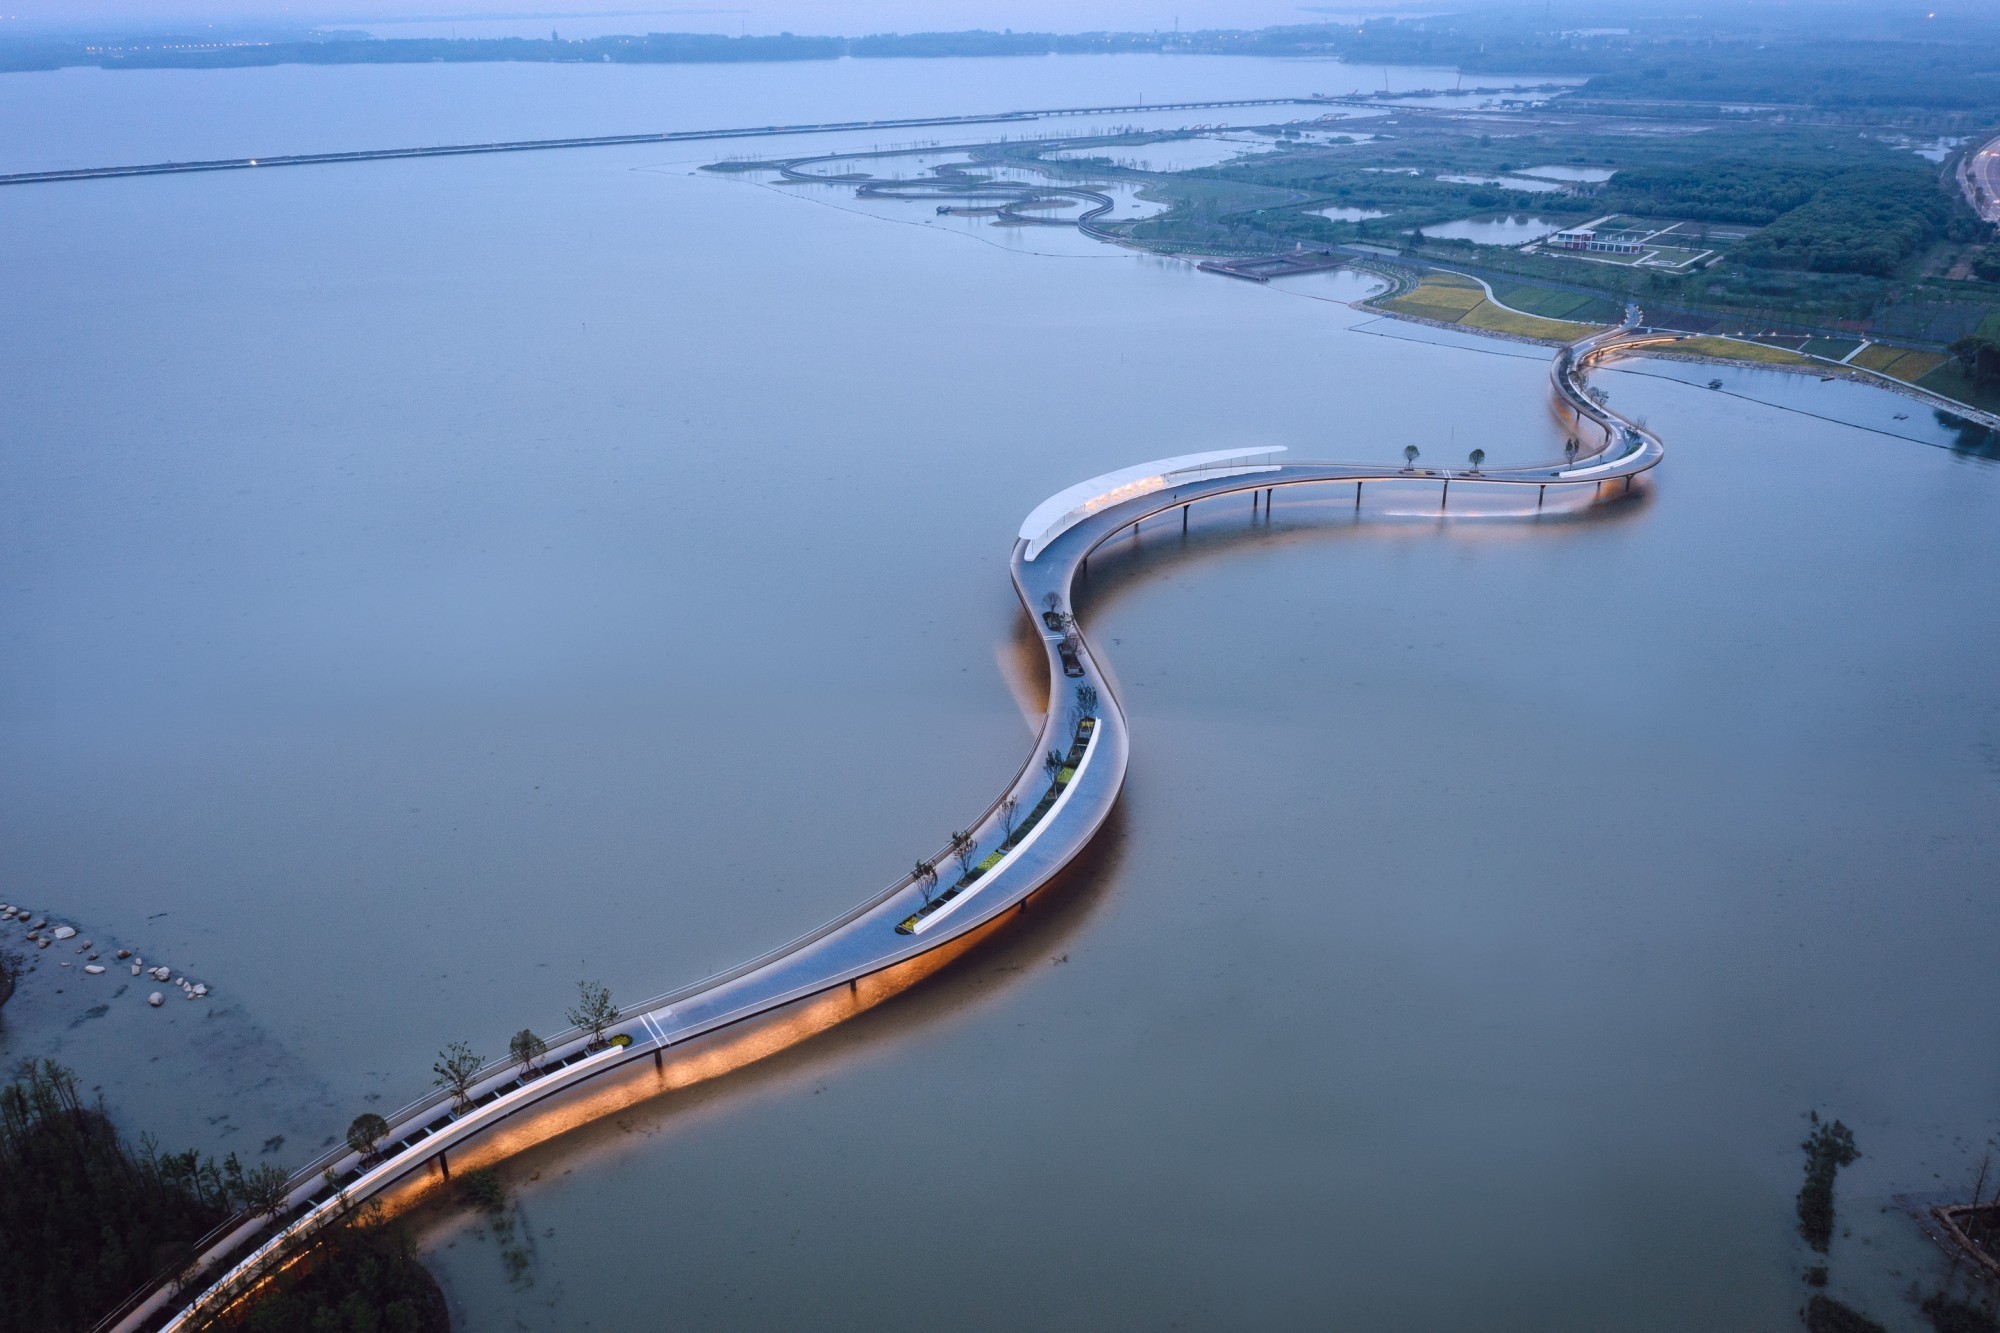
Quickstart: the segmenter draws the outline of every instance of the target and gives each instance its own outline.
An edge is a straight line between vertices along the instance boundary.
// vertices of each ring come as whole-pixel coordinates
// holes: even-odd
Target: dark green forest
[[[84,1102],[69,1071],[47,1062],[26,1066],[0,1092],[0,1256],[0,1306],[13,1333],[62,1333],[87,1327],[156,1272],[181,1260],[197,1240],[231,1213],[223,1172],[192,1152],[164,1154],[144,1139],[136,1152],[125,1143],[102,1106]]]
[[[1731,256],[1751,266],[1887,276],[1904,260],[1943,235],[1953,210],[1950,199],[1938,189],[1934,174],[1920,166],[1865,165],[1828,171],[1823,165],[1726,159],[1668,170],[1619,172],[1609,183],[1602,200],[1607,207],[1635,214],[1761,225],[1762,229],[1736,245]]]
[[[86,1103],[71,1072],[49,1061],[21,1066],[0,1092],[0,1325],[10,1333],[70,1333],[87,1328],[158,1274],[193,1264],[197,1242],[242,1208],[270,1212],[273,1182],[281,1202],[284,1172],[269,1166],[246,1171],[231,1154],[221,1165],[192,1151],[164,1154],[145,1136],[135,1148],[126,1142],[101,1103]],[[445,1333],[449,1326],[441,1293],[414,1255],[413,1241],[401,1224],[359,1215],[331,1228],[313,1252],[225,1326],[260,1333]]]

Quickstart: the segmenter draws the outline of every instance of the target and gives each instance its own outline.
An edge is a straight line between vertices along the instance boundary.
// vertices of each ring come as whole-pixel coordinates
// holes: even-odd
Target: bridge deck
[[[1130,740],[1126,720],[1092,647],[1078,628],[1071,642],[1082,675],[1065,675],[1058,633],[1047,629],[1041,613],[1050,594],[1067,611],[1075,581],[1091,551],[1130,525],[1176,508],[1247,492],[1302,485],[1426,481],[1538,486],[1594,484],[1625,480],[1657,464],[1664,450],[1656,437],[1593,401],[1580,386],[1580,372],[1595,358],[1644,341],[1633,309],[1624,326],[1562,349],[1551,370],[1556,395],[1572,411],[1599,424],[1607,439],[1599,453],[1576,462],[1478,472],[1355,464],[1290,464],[1158,490],[1107,507],[1073,524],[1029,559],[1027,542],[1017,540],[1010,565],[1018,595],[1041,634],[1049,671],[1049,700],[1035,750],[1003,794],[1029,811],[1049,787],[1039,756],[1069,749],[1077,685],[1096,688],[1098,725],[1090,761],[1072,782],[1066,803],[1046,816],[1027,850],[982,879],[968,901],[920,935],[900,934],[895,927],[925,903],[925,886],[908,876],[833,922],[738,969],[624,1011],[611,1033],[630,1044],[588,1054],[580,1032],[553,1043],[546,1062],[560,1067],[522,1086],[511,1065],[490,1067],[474,1085],[472,1110],[454,1114],[440,1094],[392,1115],[385,1160],[362,1171],[359,1156],[344,1149],[311,1164],[294,1178],[292,1208],[305,1210],[279,1234],[178,1310],[163,1326],[174,1331],[238,1298],[284,1250],[351,1204],[390,1188],[503,1121],[584,1081],[821,995],[964,940],[1022,906],[1086,848],[1113,810],[1128,765]],[[117,1330],[149,1328],[169,1308],[169,1288],[161,1287],[119,1311]],[[226,1261],[256,1236],[259,1224],[241,1220],[206,1240],[203,1262]],[[970,829],[983,851],[998,847],[1004,835],[998,798]],[[347,1180],[338,1199],[327,1175]]]

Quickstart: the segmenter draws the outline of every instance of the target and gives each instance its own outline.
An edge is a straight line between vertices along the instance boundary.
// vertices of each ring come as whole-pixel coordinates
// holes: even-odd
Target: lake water
[[[1436,179],[1449,183],[1499,186],[1510,189],[1533,193],[1549,193],[1561,190],[1562,186],[1553,182],[1520,177],[1485,175],[1441,175]]]
[[[1460,239],[1486,245],[1518,245],[1550,235],[1564,225],[1561,221],[1530,215],[1511,214],[1503,216],[1475,218],[1428,226],[1423,229],[1426,236],[1441,239]]]
[[[1110,248],[842,192],[699,175],[678,146],[121,181],[0,192],[9,424],[0,497],[0,823],[8,899],[51,909],[217,986],[217,1003],[148,1010],[124,979],[31,977],[0,1026],[0,1058],[52,1054],[75,1065],[135,1131],[295,1163],[364,1107],[417,1095],[443,1042],[496,1054],[515,1027],[555,1028],[580,976],[634,999],[756,954],[863,897],[991,797],[1033,738],[1007,550],[1022,513],[1067,483],[1144,457],[1276,443],[1302,457],[1551,458],[1543,350],[1438,333],[1349,309],[1367,281],[1345,274],[1253,286]],[[2000,859],[2000,473],[1886,394],[1746,369],[1716,393],[1643,362],[1599,381],[1668,440],[1669,459],[1630,502],[1539,521],[1512,499],[1384,488],[1356,518],[1348,493],[1281,497],[1267,526],[1226,504],[1093,559],[1083,614],[1133,720],[1134,766],[1118,819],[1052,910],[878,1011],[738,1077],[622,1113],[509,1163],[534,1282],[510,1287],[490,1238],[451,1214],[426,1218],[427,1250],[467,1328],[753,1328],[1788,1329],[1802,1296],[1791,1210],[1808,1107],[1854,1125],[1865,1157],[1842,1176],[1834,1284],[1899,1331],[1920,1326],[1902,1293],[1940,1267],[1891,1196],[1957,1183],[1996,1124],[1992,871]],[[0,79],[17,161],[402,142],[415,131],[368,100],[386,87],[434,133],[609,126],[642,101],[679,124],[1081,102],[1139,72],[887,61],[888,89],[813,67],[624,71],[497,67]],[[1335,66],[1145,60],[1155,94],[1329,86]],[[231,127],[252,86],[292,118]],[[125,123],[98,98],[187,117]]]
[[[1596,168],[1561,165],[1547,165],[1520,169],[1523,176],[1542,177],[1554,180],[1593,183],[1608,181],[1615,173],[1615,168]]]

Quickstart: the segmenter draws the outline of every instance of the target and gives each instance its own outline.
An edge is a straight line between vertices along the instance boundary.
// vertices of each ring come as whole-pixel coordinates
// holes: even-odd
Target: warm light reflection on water
[[[785,1050],[872,1008],[930,977],[1023,915],[1016,909],[922,955],[756,1019],[619,1066],[516,1115],[450,1150],[448,1157],[450,1175],[487,1167],[641,1102],[718,1078]],[[377,1195],[389,1213],[401,1212],[421,1202],[446,1182],[446,1174],[432,1163]]]

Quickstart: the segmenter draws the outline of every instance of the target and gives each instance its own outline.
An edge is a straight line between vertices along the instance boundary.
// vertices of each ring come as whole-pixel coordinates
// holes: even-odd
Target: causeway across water
[[[438,1181],[638,1099],[715,1076],[797,1042],[906,988],[1021,912],[1090,844],[1117,802],[1131,753],[1127,722],[1095,652],[1070,615],[1072,588],[1093,549],[1146,519],[1249,492],[1253,508],[1280,487],[1353,485],[1357,498],[1368,483],[1438,483],[1443,504],[1452,485],[1624,487],[1660,461],[1664,447],[1650,432],[1594,401],[1581,380],[1586,367],[1603,356],[1675,337],[1644,332],[1635,307],[1622,325],[1560,349],[1551,368],[1552,392],[1579,435],[1594,435],[1591,452],[1564,463],[1479,471],[1370,464],[1278,463],[1279,449],[1196,454],[1126,469],[1071,487],[1030,514],[1012,551],[1011,572],[1020,599],[1041,633],[1052,684],[1036,747],[1001,795],[968,829],[972,846],[959,858],[947,847],[929,858],[936,876],[909,874],[819,930],[721,975],[623,1011],[598,1046],[576,1031],[558,1038],[531,1078],[507,1064],[486,1068],[457,1109],[442,1093],[394,1113],[384,1145],[366,1160],[343,1147],[296,1175],[283,1227],[260,1243],[267,1222],[239,1217],[203,1241],[201,1259],[221,1280],[139,1292],[99,1328],[181,1330],[234,1302],[277,1267],[313,1232],[370,1197],[405,1198]]]

